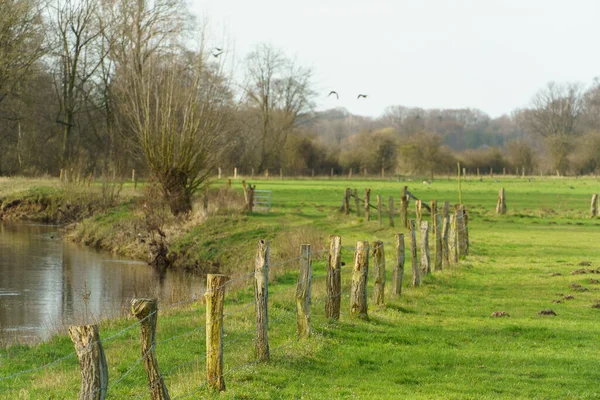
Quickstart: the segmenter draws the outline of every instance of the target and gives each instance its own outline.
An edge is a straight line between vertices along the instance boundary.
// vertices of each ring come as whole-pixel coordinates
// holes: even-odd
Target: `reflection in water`
[[[143,262],[120,260],[105,253],[101,253],[61,240],[57,226],[29,224],[0,224],[0,342],[8,343],[16,341],[32,342],[49,337],[54,332],[69,325],[91,323],[101,318],[118,316],[127,312],[129,300],[134,297],[158,297],[162,305],[198,296],[203,292],[203,284],[200,278],[169,271],[161,276]]]

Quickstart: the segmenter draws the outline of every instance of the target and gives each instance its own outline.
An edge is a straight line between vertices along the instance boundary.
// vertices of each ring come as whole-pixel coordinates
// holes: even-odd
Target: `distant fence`
[[[367,296],[368,270],[372,270],[373,284],[372,302],[379,306],[386,304],[386,266],[392,266],[391,296],[400,296],[402,292],[405,258],[405,235],[398,232],[393,242],[376,241],[370,244],[366,241],[358,241],[355,247],[343,247],[340,236],[331,236],[328,250],[313,253],[311,245],[301,245],[299,257],[274,264],[270,261],[270,243],[263,240],[258,241],[252,272],[231,278],[217,274],[208,275],[206,291],[203,299],[193,299],[168,306],[164,310],[188,303],[205,302],[206,310],[204,322],[189,331],[158,340],[156,336],[156,327],[158,316],[158,304],[156,299],[134,298],[131,302],[131,313],[138,321],[107,338],[101,339],[98,325],[70,326],[69,335],[75,346],[75,351],[48,364],[0,377],[0,381],[10,380],[48,368],[74,356],[78,356],[81,372],[80,399],[104,399],[110,391],[123,382],[130,373],[143,365],[148,380],[147,391],[140,392],[133,398],[170,399],[167,382],[184,368],[205,362],[205,378],[198,381],[190,391],[180,394],[176,398],[192,397],[208,388],[225,391],[227,377],[235,371],[250,365],[269,362],[273,354],[279,354],[295,343],[297,339],[289,339],[272,348],[268,333],[275,328],[288,332],[289,322],[283,325],[275,325],[285,319],[295,316],[295,335],[298,340],[310,340],[312,329],[311,314],[322,312],[327,320],[338,320],[343,314],[349,318],[368,318],[369,300]],[[436,213],[433,222],[408,220],[409,232],[408,250],[410,254],[412,275],[411,287],[421,286],[421,277],[458,263],[470,251],[464,209],[459,204],[451,214],[446,206],[441,214]],[[141,356],[125,369],[118,367],[119,377],[109,382],[108,361],[103,346],[136,327],[140,326]],[[198,357],[192,357],[164,371],[160,369],[155,353],[158,345],[173,341],[189,341],[191,335],[206,331],[205,340],[206,351]],[[273,266],[296,265],[298,272],[297,285],[271,293],[271,289],[280,287],[269,283],[269,271]],[[225,370],[224,349],[244,338],[253,338],[254,349],[248,350],[247,361]],[[254,286],[254,301],[243,304],[231,303],[232,312],[225,312],[225,291],[235,282]],[[223,322],[252,307],[255,311],[253,328],[225,335],[227,325]],[[328,253],[325,276],[313,278],[313,256]],[[354,251],[354,262],[351,268],[343,268],[342,250]],[[430,264],[429,239],[430,226],[434,229],[434,267]],[[342,313],[341,300],[344,293],[349,294],[348,312]],[[295,290],[292,305],[284,295],[291,290]],[[417,232],[420,232],[420,252],[417,247]],[[346,272],[346,285],[342,284],[342,276]]]

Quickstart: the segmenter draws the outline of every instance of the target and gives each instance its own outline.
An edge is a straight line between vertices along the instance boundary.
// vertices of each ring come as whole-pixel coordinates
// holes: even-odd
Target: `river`
[[[70,325],[91,323],[100,319],[124,315],[128,309],[129,301],[134,297],[157,297],[162,305],[199,296],[203,291],[203,283],[201,278],[178,272],[169,271],[161,276],[144,262],[120,259],[114,256],[62,240],[60,227],[40,224],[0,223],[0,344],[33,343],[48,339],[52,334],[62,332]]]

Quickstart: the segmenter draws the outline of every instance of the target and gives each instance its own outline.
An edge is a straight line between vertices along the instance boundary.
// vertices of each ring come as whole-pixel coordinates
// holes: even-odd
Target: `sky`
[[[427,108],[478,108],[494,118],[530,104],[532,97],[549,82],[579,82],[587,86],[600,74],[600,53],[598,43],[600,36],[600,1],[594,0],[332,0],[189,0],[192,12],[208,25],[208,45],[226,48],[227,58],[238,74],[242,74],[244,57],[260,43],[267,43],[281,50],[300,65],[312,69],[318,110],[343,106],[353,113],[375,117],[381,115],[387,106],[398,105]],[[338,91],[340,99],[326,96],[332,90]],[[356,100],[359,93],[368,94],[367,99]]]

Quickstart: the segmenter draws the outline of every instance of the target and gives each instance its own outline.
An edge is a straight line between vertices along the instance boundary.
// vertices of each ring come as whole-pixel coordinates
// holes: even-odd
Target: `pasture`
[[[600,276],[594,273],[600,266],[600,220],[589,218],[591,197],[600,187],[597,179],[486,177],[481,181],[468,177],[462,184],[462,201],[469,213],[470,255],[458,265],[424,277],[421,287],[410,288],[410,255],[407,251],[403,295],[394,298],[389,292],[394,253],[391,245],[395,232],[407,233],[397,215],[395,228],[387,226],[387,213],[383,224],[339,212],[345,187],[356,188],[360,197],[369,186],[372,200],[377,194],[398,199],[404,184],[419,199],[458,202],[457,180],[439,179],[427,185],[420,180],[256,180],[257,189],[272,190],[273,208],[270,214],[253,213],[246,217],[223,215],[195,233],[211,247],[231,246],[239,251],[226,267],[231,277],[244,276],[252,269],[256,241],[266,234],[275,255],[293,233],[318,232],[322,242],[315,249],[325,249],[328,234],[342,236],[342,315],[338,322],[327,321],[324,316],[325,255],[315,253],[311,317],[311,338],[297,341],[294,290],[297,277],[297,260],[278,257],[278,273],[269,286],[271,363],[256,363],[253,352],[254,318],[252,281],[241,279],[225,294],[224,353],[226,391],[220,394],[207,389],[204,368],[204,304],[191,301],[159,311],[156,354],[172,398],[274,399],[278,398],[485,399],[499,398],[546,399],[595,399],[600,397],[599,309],[591,307],[600,302]],[[76,398],[79,388],[79,367],[69,337],[59,336],[39,346],[14,346],[0,350],[0,399],[53,399]],[[109,367],[109,399],[148,398],[147,380],[140,360],[139,329],[133,318],[101,322],[100,331]],[[388,278],[385,307],[375,307],[370,298],[373,279],[369,274],[369,320],[356,319],[349,316],[349,291],[355,241],[385,241]],[[499,188],[506,189],[508,212],[503,217],[494,213]],[[499,319],[489,316],[496,310],[510,314]],[[538,315],[544,309],[552,309],[557,316]],[[414,201],[408,209],[414,219]],[[238,180],[231,190],[241,190]]]

